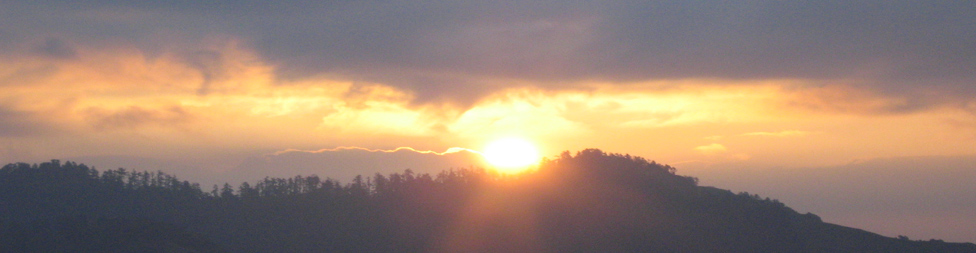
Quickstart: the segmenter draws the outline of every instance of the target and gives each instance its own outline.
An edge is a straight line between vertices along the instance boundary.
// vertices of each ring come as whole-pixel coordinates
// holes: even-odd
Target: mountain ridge
[[[565,152],[555,159],[544,159],[534,172],[514,175],[497,174],[483,169],[451,169],[437,175],[415,174],[411,171],[357,178],[347,184],[313,175],[288,178],[266,178],[252,185],[246,182],[235,188],[227,184],[205,193],[200,186],[161,172],[138,172],[121,169],[99,172],[82,164],[56,161],[39,164],[9,164],[0,170],[0,222],[40,221],[79,216],[129,220],[145,219],[175,226],[205,237],[231,251],[259,252],[276,251],[414,251],[422,252],[477,251],[604,251],[715,252],[976,252],[976,245],[969,243],[947,243],[939,240],[915,241],[886,237],[863,230],[825,223],[812,213],[801,214],[774,199],[698,185],[695,178],[675,174],[676,168],[629,155],[609,154],[597,149],[587,149],[573,154]]]

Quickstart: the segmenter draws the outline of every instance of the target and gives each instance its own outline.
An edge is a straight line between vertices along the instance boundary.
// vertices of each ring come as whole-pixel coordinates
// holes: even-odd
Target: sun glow
[[[488,163],[492,165],[496,169],[502,172],[514,173],[523,171],[539,161],[540,157],[539,152],[533,144],[523,139],[510,138],[493,141],[485,146],[482,154]]]

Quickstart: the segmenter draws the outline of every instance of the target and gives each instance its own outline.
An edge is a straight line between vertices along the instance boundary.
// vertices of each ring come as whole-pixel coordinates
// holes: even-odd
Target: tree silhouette
[[[119,169],[100,172],[83,164],[55,161],[38,164],[15,163],[0,167],[0,248],[15,251],[141,251],[147,248],[208,251],[259,252],[378,251],[544,251],[829,252],[975,252],[976,245],[968,243],[947,243],[940,240],[918,241],[902,240],[826,223],[814,214],[799,214],[777,200],[751,194],[698,186],[695,178],[677,175],[674,167],[630,155],[610,154],[594,148],[543,160],[533,172],[510,176],[478,168],[453,168],[433,175],[408,171],[386,175],[359,176],[347,184],[313,175],[287,178],[265,178],[252,183],[214,185],[210,192],[203,192],[198,185],[165,173]]]

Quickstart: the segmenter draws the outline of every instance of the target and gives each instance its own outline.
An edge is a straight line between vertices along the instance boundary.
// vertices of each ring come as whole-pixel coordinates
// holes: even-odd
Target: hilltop
[[[535,171],[510,176],[476,168],[447,170],[435,175],[406,172],[357,178],[346,184],[312,175],[289,178],[266,178],[252,184],[214,186],[209,192],[198,185],[161,172],[139,172],[120,169],[101,172],[87,165],[56,161],[39,164],[14,163],[0,168],[0,220],[3,248],[18,251],[46,250],[57,244],[59,250],[75,251],[95,248],[152,249],[162,245],[183,251],[282,252],[347,251],[447,252],[466,251],[579,251],[724,252],[976,252],[976,243],[946,243],[940,240],[918,241],[886,237],[866,231],[823,222],[814,213],[801,214],[775,199],[698,185],[695,178],[678,175],[674,167],[630,155],[609,154],[593,148],[542,161]],[[129,241],[140,243],[107,243],[106,237]],[[130,231],[151,231],[133,234],[108,228],[123,227]],[[80,236],[58,236],[76,234],[77,230],[97,231]]]

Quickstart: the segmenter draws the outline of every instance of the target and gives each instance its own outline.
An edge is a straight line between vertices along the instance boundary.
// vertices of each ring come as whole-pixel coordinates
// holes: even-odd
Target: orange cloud
[[[804,136],[812,133],[807,131],[793,130],[785,130],[778,132],[753,132],[742,134],[744,136],[760,136],[781,137],[785,137]]]
[[[147,125],[157,125],[166,126],[187,123],[193,119],[193,116],[181,107],[175,106],[160,110],[148,109],[137,106],[130,106],[119,110],[112,111],[100,108],[90,108],[84,111],[88,120],[96,129],[101,130],[120,128],[132,128]]]
[[[443,152],[439,152],[428,150],[418,150],[411,147],[398,147],[394,149],[371,149],[362,147],[348,146],[343,146],[341,147],[331,148],[327,149],[311,150],[288,149],[275,152],[270,155],[279,155],[296,152],[309,153],[317,153],[332,152],[350,150],[360,150],[370,152],[393,153],[401,151],[409,151],[422,154],[428,154],[443,155],[460,152],[469,152],[479,154],[482,152],[470,149],[458,147],[452,147]]]
[[[699,146],[695,148],[694,149],[699,151],[705,154],[713,154],[726,152],[728,149],[723,145],[717,143],[713,143],[708,145]]]

